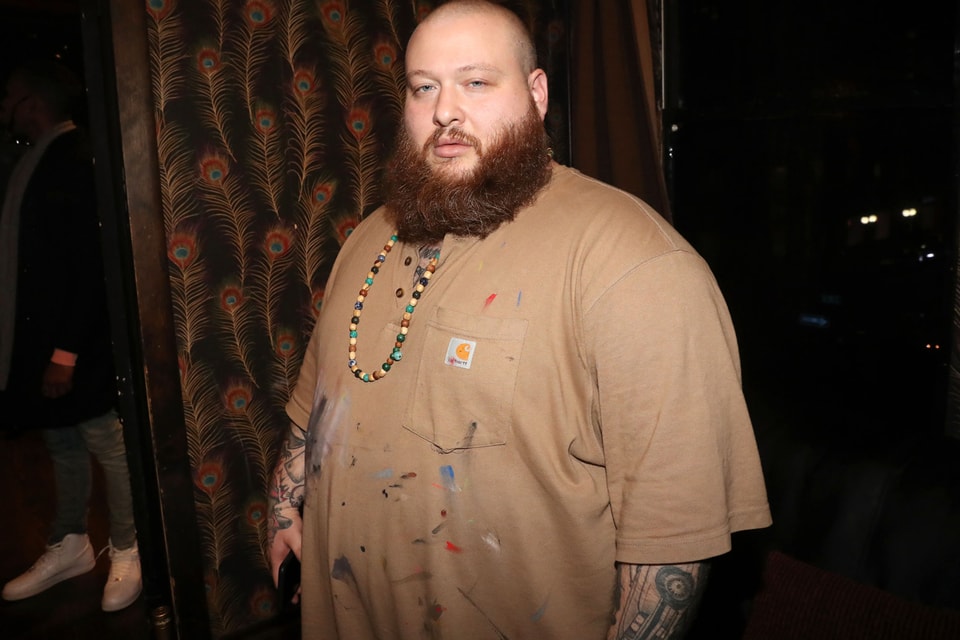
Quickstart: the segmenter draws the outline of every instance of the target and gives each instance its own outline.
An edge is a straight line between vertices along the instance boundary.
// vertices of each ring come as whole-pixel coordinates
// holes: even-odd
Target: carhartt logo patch
[[[449,365],[461,368],[470,369],[474,352],[476,346],[476,342],[457,338],[452,338],[449,343],[445,362]]]

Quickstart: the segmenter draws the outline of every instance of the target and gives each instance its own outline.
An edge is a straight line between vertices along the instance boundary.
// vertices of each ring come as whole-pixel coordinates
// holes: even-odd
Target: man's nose
[[[463,116],[459,99],[454,90],[448,89],[440,89],[437,98],[435,105],[433,121],[435,125],[442,127],[447,127],[453,124],[462,124]]]

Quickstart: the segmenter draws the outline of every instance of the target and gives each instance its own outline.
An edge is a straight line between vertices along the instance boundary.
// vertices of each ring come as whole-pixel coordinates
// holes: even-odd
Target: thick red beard
[[[387,167],[385,187],[385,199],[389,214],[394,219],[399,239],[414,243],[437,243],[446,235],[486,237],[505,222],[513,220],[519,210],[531,204],[550,177],[549,141],[537,111],[532,104],[531,108],[521,120],[504,128],[489,149],[482,149],[478,140],[458,130],[438,130],[434,137],[442,135],[464,139],[473,145],[478,157],[477,165],[471,172],[460,175],[446,176],[433,169],[426,159],[435,140],[428,141],[422,149],[417,149],[404,128],[399,132],[395,151]]]

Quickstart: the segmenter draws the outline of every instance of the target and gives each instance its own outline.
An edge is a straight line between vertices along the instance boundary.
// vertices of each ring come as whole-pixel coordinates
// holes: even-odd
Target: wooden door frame
[[[188,454],[168,271],[152,93],[145,4],[126,0],[81,0],[84,53],[91,130],[99,134],[93,136],[114,347],[119,393],[119,410],[124,426],[144,580],[144,595],[155,629],[164,638],[209,638],[211,633],[207,612],[200,538],[194,506],[194,487]]]

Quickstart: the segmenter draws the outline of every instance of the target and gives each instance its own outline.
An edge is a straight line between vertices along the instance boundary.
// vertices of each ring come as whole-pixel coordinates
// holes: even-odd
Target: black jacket
[[[18,430],[27,428],[68,426],[105,413],[113,406],[116,394],[112,362],[112,354],[92,156],[86,137],[79,129],[60,134],[45,150],[24,193],[19,224],[18,269],[15,329],[10,376],[6,391],[0,394],[0,427]],[[43,398],[41,391],[42,376],[55,348],[78,354],[71,393],[54,400]]]

